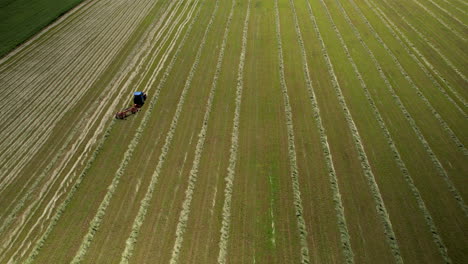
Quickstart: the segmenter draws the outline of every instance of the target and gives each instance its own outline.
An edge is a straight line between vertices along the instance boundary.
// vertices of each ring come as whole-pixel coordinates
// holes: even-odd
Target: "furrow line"
[[[411,0],[414,2],[429,14],[441,24],[444,26],[451,32],[459,38],[465,42],[466,42],[466,38],[461,34],[457,31],[455,30],[446,23],[439,17],[425,6],[422,4],[417,0]],[[462,23],[462,24],[466,29],[466,25]]]
[[[235,109],[233,121],[233,126],[231,138],[231,142],[229,162],[225,179],[226,184],[224,192],[224,198],[222,218],[222,225],[220,231],[220,237],[218,259],[218,264],[226,264],[227,249],[229,237],[231,218],[231,207],[233,184],[235,177],[235,170],[238,156],[239,136],[240,114],[242,98],[242,94],[244,83],[244,68],[247,49],[248,34],[251,0],[248,0],[246,15],[244,22],[242,40],[240,59],[238,67],[237,86],[236,88]]]
[[[276,35],[278,55],[279,65],[278,71],[279,71],[281,91],[285,109],[286,124],[288,136],[288,152],[291,174],[294,203],[293,201],[294,207],[301,247],[301,263],[310,263],[309,252],[307,237],[308,233],[307,228],[303,214],[303,207],[300,189],[299,174],[297,163],[297,160],[293,122],[294,124],[292,111],[289,99],[287,84],[285,78],[283,53],[281,35],[280,19],[278,5],[278,0],[275,0],[275,13]]]
[[[128,147],[120,166],[112,182],[108,187],[108,191],[100,205],[96,214],[92,221],[90,222],[90,226],[88,232],[85,236],[75,256],[72,261],[72,263],[81,263],[95,235],[99,228],[108,206],[119,183],[121,176],[123,175],[137,145],[138,145],[143,132],[148,122],[154,106],[159,96],[160,89],[155,92],[154,98],[152,96],[151,106],[146,112],[141,123]],[[193,70],[180,99],[180,108],[177,109],[177,119],[180,113],[181,109],[184,102],[185,96],[190,86],[190,82],[193,76]],[[196,5],[195,3],[192,8],[194,9]],[[181,26],[185,26],[186,22]],[[187,22],[188,20],[192,17],[188,17]],[[198,62],[194,65],[198,65]],[[157,87],[161,89],[161,86]],[[177,120],[176,120],[175,124],[177,124]]]
[[[398,68],[400,72],[408,82],[413,89],[416,90],[417,95],[420,97],[440,124],[443,129],[453,141],[456,145],[458,149],[466,156],[468,156],[468,151],[460,140],[442,117],[432,105],[429,101],[424,95],[419,88],[414,82],[413,80],[400,63],[396,56],[386,44],[375,30],[371,24],[366,20],[362,13],[359,12],[364,21],[370,30],[381,46],[385,49],[388,54],[392,59]],[[354,4],[356,3],[352,0],[349,0]],[[351,25],[357,30],[354,24]]]
[[[378,122],[383,132],[388,144],[392,151],[396,163],[415,198],[420,209],[426,221],[435,243],[438,247],[440,253],[446,263],[452,263],[450,258],[447,253],[447,249],[442,239],[430,213],[426,206],[424,201],[409,172],[405,163],[402,158],[387,126],[375,103],[369,90],[354,60],[351,55],[347,46],[341,34],[329,12],[327,12],[327,16],[339,40],[354,71],[356,76],[358,79],[366,97],[373,111],[374,116]]]
[[[333,160],[327,137],[325,128],[324,128],[316,96],[309,72],[308,59],[298,19],[294,2],[290,0],[290,5],[293,12],[293,16],[297,40],[300,47],[303,70],[307,89],[311,103],[314,116],[315,124],[319,132],[320,140],[322,151],[327,167],[330,184],[333,194],[333,200],[335,209],[337,216],[337,223],[339,230],[342,250],[346,263],[350,264],[354,263],[354,254],[351,246],[350,235],[348,229],[342,200],[335,168],[334,167]]]
[[[322,48],[322,54],[326,62],[328,71],[336,94],[339,101],[349,128],[351,131],[354,141],[355,146],[359,154],[359,158],[363,172],[368,182],[376,206],[377,212],[382,222],[384,228],[384,232],[389,246],[390,247],[396,263],[403,263],[403,260],[400,251],[396,236],[393,230],[392,224],[380,191],[363,145],[361,137],[347,105],[346,101],[343,95],[336,75],[326,47],[317,24],[309,1],[307,1],[309,13],[316,33]],[[321,3],[327,12],[329,12],[325,3],[321,0]]]
[[[411,115],[403,104],[398,96],[395,92],[392,86],[384,72],[381,66],[373,53],[369,48],[362,38],[360,34],[354,27],[352,23],[345,10],[344,10],[339,2],[337,2],[339,7],[343,14],[347,22],[352,26],[353,32],[370,56],[381,77],[396,103],[409,123],[411,127],[416,134],[418,138],[423,145],[426,151],[430,157],[433,163],[436,168],[438,173],[446,182],[450,191],[454,196],[458,204],[465,214],[468,215],[468,209],[465,204],[462,197],[449,177],[446,171],[443,167],[441,163],[435,154]]]
[[[227,19],[221,46],[218,57],[215,73],[213,78],[208,100],[206,106],[204,118],[202,124],[202,126],[198,135],[199,138],[196,146],[194,160],[189,175],[188,185],[185,192],[186,194],[182,207],[183,208],[180,214],[176,230],[176,238],[172,252],[170,263],[173,264],[178,263],[179,257],[190,212],[190,208],[193,194],[196,184],[198,176],[198,172],[200,161],[203,151],[208,128],[210,115],[212,110],[212,106],[217,87],[219,76],[221,72],[221,68],[224,57],[224,54],[231,23],[234,13],[235,0],[232,0],[232,3],[229,15]],[[214,19],[214,16],[212,16],[210,22],[210,27]],[[218,0],[215,8],[218,9]]]
[[[457,68],[455,66],[440,50],[439,48],[438,48],[431,42],[416,28],[410,23],[408,22],[406,18],[401,15],[400,13],[396,12],[397,15],[415,32],[425,43],[426,44],[434,50],[442,59],[459,77],[463,79],[465,83],[468,83],[468,80],[464,74]],[[382,1],[385,3],[390,7],[389,3],[385,0]],[[371,2],[375,5],[373,1]]]
[[[365,1],[370,8],[371,6],[375,7],[370,9],[380,18],[383,23],[389,30],[393,36],[401,42],[402,42],[398,35],[394,32],[396,31],[403,39],[407,45],[407,46],[411,47],[416,54],[426,65],[445,85],[449,90],[463,105],[466,109],[468,107],[468,103],[463,96],[460,95],[434,67],[407,37],[383,12],[378,6],[373,5],[366,0]],[[453,102],[453,99],[450,99],[450,97],[438,83],[430,74],[431,73],[426,73],[440,91]],[[464,110],[460,109],[465,118],[467,118]],[[409,49],[402,43],[402,46],[407,50]],[[408,52],[414,59],[414,55],[409,51]],[[417,64],[420,64],[419,60]],[[419,66],[423,69],[425,68]],[[423,70],[426,72],[428,70]]]

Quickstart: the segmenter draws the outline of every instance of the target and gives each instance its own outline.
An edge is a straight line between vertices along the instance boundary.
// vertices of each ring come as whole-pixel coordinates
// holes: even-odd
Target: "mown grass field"
[[[272,0],[132,0],[92,0],[82,4],[40,34],[0,60],[1,117],[0,130],[0,263],[466,263],[468,259],[468,188],[467,55],[468,4],[461,0]],[[124,120],[116,120],[113,115],[131,103],[132,91],[146,91],[149,97],[141,112]]]

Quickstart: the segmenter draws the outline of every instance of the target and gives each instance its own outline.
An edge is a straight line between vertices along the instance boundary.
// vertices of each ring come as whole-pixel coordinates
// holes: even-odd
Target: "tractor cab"
[[[134,99],[133,97],[134,104],[140,107],[143,106],[147,96],[146,95],[144,92],[140,92],[140,91],[138,92],[134,92]]]

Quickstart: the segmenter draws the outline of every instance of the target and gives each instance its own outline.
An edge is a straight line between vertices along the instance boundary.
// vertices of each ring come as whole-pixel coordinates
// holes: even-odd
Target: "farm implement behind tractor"
[[[134,93],[133,102],[133,106],[127,108],[115,114],[115,117],[118,119],[124,119],[129,116],[133,114],[135,114],[141,110],[139,109],[143,106],[147,96],[144,92],[136,92]]]

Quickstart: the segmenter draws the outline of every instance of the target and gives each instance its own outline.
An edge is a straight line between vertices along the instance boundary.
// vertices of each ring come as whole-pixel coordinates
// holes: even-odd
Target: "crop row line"
[[[411,0],[414,2],[429,14],[441,24],[444,26],[451,32],[459,38],[464,41],[466,41],[466,38],[461,34],[446,23],[438,16],[417,0]],[[456,20],[459,22],[466,28],[466,25],[463,23],[460,22],[462,21]]]
[[[176,238],[170,262],[172,264],[178,263],[179,257],[190,212],[191,203],[198,176],[198,171],[201,158],[208,129],[210,115],[212,110],[212,106],[217,87],[219,76],[221,72],[221,67],[223,62],[225,49],[234,12],[235,0],[232,0],[230,11],[225,27],[221,46],[218,57],[215,73],[212,82],[208,100],[206,106],[205,113],[201,128],[198,136],[199,138],[196,146],[194,160],[189,174],[188,185],[185,192],[186,194],[182,207],[183,208],[180,214],[176,230]],[[213,15],[210,21],[210,27],[214,19]],[[218,0],[216,3],[216,8],[218,8]]]
[[[229,240],[229,236],[231,219],[231,205],[233,188],[233,184],[235,177],[235,171],[238,155],[239,137],[240,115],[242,99],[242,94],[244,86],[244,70],[247,48],[248,34],[250,15],[251,0],[248,0],[246,14],[243,27],[241,50],[238,68],[235,103],[235,109],[233,121],[233,126],[231,136],[231,142],[229,162],[225,179],[226,185],[224,191],[224,199],[220,232],[219,250],[217,262],[220,264],[225,264],[227,256],[227,248]]]
[[[301,58],[306,85],[312,107],[315,123],[319,132],[320,140],[322,151],[325,161],[327,167],[330,184],[333,194],[333,200],[335,209],[337,216],[337,222],[340,234],[341,245],[346,263],[350,264],[354,262],[354,256],[351,244],[349,232],[347,226],[343,205],[339,188],[338,179],[336,175],[336,171],[334,167],[333,160],[328,141],[325,128],[324,128],[316,96],[310,75],[307,56],[301,30],[298,20],[294,2],[290,1],[290,5],[293,12],[293,15],[297,40],[301,50]]]
[[[50,202],[54,202],[55,204],[55,201],[59,198],[54,198],[54,200]],[[37,224],[33,226],[36,226],[37,225],[40,219],[35,223]],[[49,206],[45,209],[50,209],[50,206]],[[64,186],[63,185],[63,181],[61,185],[60,187]],[[89,142],[88,145],[85,147],[88,148],[89,146]],[[93,117],[96,119],[97,117],[98,116]],[[113,110],[108,110],[108,112],[111,111]],[[24,217],[21,219],[24,220]],[[30,233],[33,231],[28,232]],[[19,252],[19,247],[18,250]],[[114,104],[115,104],[115,103],[114,102]],[[88,128],[88,130],[89,130],[89,129]],[[77,162],[78,162],[78,161],[77,160]],[[76,163],[75,164],[76,166]],[[67,175],[67,177],[68,177],[68,176]],[[65,180],[64,179],[64,181],[65,181]],[[43,191],[44,191],[44,190],[43,189]],[[41,192],[41,194],[42,194],[42,193]],[[36,201],[35,200],[35,202],[36,202]],[[49,203],[49,205],[50,205],[50,204]],[[36,207],[36,209],[37,209],[37,208]],[[43,215],[44,215],[44,214],[43,213]],[[28,233],[28,235],[29,235],[29,234]],[[24,251],[23,250],[23,252],[24,252]]]
[[[275,16],[276,32],[277,48],[278,52],[280,84],[282,92],[285,109],[286,124],[288,136],[288,153],[291,173],[292,187],[293,189],[294,207],[301,247],[301,263],[310,263],[309,252],[307,237],[308,233],[307,228],[303,214],[303,207],[300,189],[299,174],[297,163],[297,159],[294,135],[293,118],[291,106],[289,100],[288,90],[285,78],[283,52],[281,35],[280,19],[278,5],[278,0],[275,0]],[[294,18],[296,16],[295,9],[293,9]]]
[[[115,191],[120,181],[121,176],[125,173],[125,170],[132,157],[135,150],[140,141],[140,139],[151,115],[155,103],[159,97],[160,90],[157,90],[151,101],[151,107],[146,111],[142,121],[137,129],[135,134],[126,151],[118,169],[110,185],[106,194],[89,226],[88,232],[84,237],[78,250],[71,263],[81,263],[95,235],[98,230]],[[185,22],[180,25],[180,29],[185,26],[188,20],[190,20],[192,13],[190,13]],[[193,4],[191,11],[195,10],[196,4]],[[171,49],[173,48],[177,38],[175,38]],[[167,55],[170,51],[166,51]]]
[[[401,101],[399,97],[395,92],[392,86],[384,72],[380,64],[373,53],[364,41],[347,14],[339,2],[337,2],[340,9],[349,25],[351,25],[355,35],[358,39],[361,44],[370,56],[374,64],[386,86],[401,111],[422,144],[426,151],[430,157],[440,176],[442,176],[446,182],[450,190],[453,194],[458,203],[464,212],[468,214],[466,206],[461,196],[451,180],[450,179],[446,171],[435,154],[416,123],[414,119]]]
[[[307,2],[310,15],[314,28],[322,48],[322,54],[326,62],[327,67],[335,92],[337,96],[349,128],[352,134],[354,143],[359,155],[359,158],[362,169],[367,180],[376,206],[377,212],[382,222],[387,242],[390,247],[396,262],[399,263],[403,263],[399,247],[391,222],[389,215],[386,208],[373,172],[362,143],[361,137],[347,105],[346,101],[342,93],[341,88],[336,75],[325,44],[323,40],[311,7],[309,2]],[[328,8],[325,3],[321,0],[321,3],[328,12]]]
[[[366,0],[366,4],[369,6],[374,6],[371,9],[380,19],[384,25],[388,28],[392,35],[401,42],[403,47],[408,50],[399,37],[395,32],[396,32],[402,37],[405,42],[407,46],[411,47],[416,54],[426,65],[445,85],[454,96],[463,104],[464,108],[468,108],[468,103],[447,81],[424,56],[417,48],[399,28],[388,18],[378,6],[372,5]],[[448,95],[438,83],[438,82],[434,80],[430,74],[426,73],[431,79],[436,86],[453,104],[453,99]],[[460,113],[461,111],[466,119],[465,110],[459,109]],[[409,51],[408,52],[414,59],[414,55]],[[428,70],[423,70],[426,72]],[[418,60],[418,64],[420,63]]]
[[[339,30],[336,26],[330,14],[327,9],[327,16],[336,34],[340,41],[341,45],[345,52],[349,62],[350,62],[368,101],[373,111],[374,116],[378,122],[383,132],[388,144],[392,151],[396,163],[415,198],[420,209],[423,214],[430,231],[442,257],[443,257],[446,263],[452,263],[447,253],[447,249],[442,239],[430,213],[425,204],[423,199],[410,174],[405,163],[402,158],[387,126],[375,103],[369,90],[354,60],[351,55],[347,46]]]
[[[387,54],[391,57],[395,64],[398,68],[400,72],[408,82],[412,88],[416,91],[417,94],[429,109],[433,115],[437,120],[440,124],[443,129],[453,141],[456,145],[459,150],[466,156],[468,156],[468,151],[460,140],[446,122],[428,100],[421,91],[410,76],[402,66],[395,55],[382,39],[372,26],[363,15],[357,8],[355,4],[355,8],[364,20],[365,23],[368,27],[381,46],[386,50]],[[356,3],[352,0],[349,0],[354,4]]]

